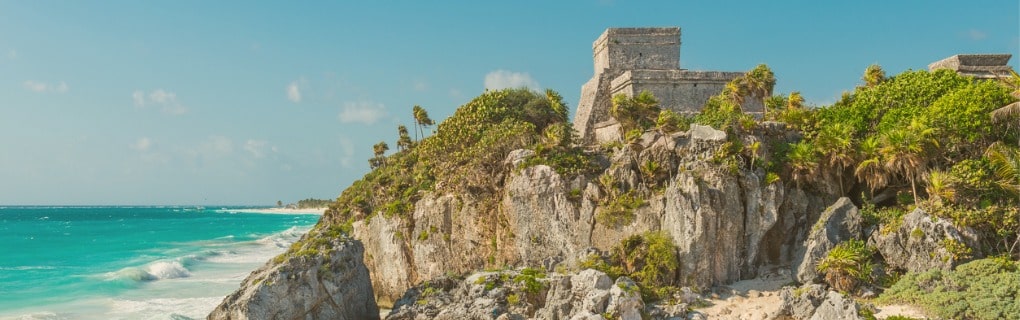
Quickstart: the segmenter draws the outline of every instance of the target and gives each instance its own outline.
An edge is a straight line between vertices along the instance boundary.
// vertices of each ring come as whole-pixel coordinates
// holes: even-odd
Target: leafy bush
[[[596,221],[605,225],[609,226],[630,225],[635,217],[634,211],[645,204],[644,199],[638,196],[633,189],[627,192],[614,197],[607,203],[599,208],[599,212],[596,216]]]
[[[874,251],[861,240],[850,240],[838,244],[823,258],[818,262],[817,269],[820,272],[825,274],[825,279],[828,284],[837,290],[844,292],[852,292],[860,284],[869,282],[873,266],[871,262],[871,257]]]
[[[903,276],[900,281],[884,292],[876,301],[880,303],[907,303],[919,305],[929,313],[938,317],[950,319],[1016,319],[1020,311],[1020,269],[1017,262],[1002,258],[989,258],[973,261],[959,266],[953,271],[932,270],[919,273],[909,273]]]

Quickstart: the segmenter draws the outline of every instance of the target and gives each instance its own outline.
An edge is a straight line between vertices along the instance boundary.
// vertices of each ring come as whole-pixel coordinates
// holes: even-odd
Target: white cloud
[[[56,93],[61,94],[65,93],[69,91],[69,87],[63,80],[55,84],[48,84],[43,82],[28,80],[23,83],[24,87],[29,90],[34,92],[41,93]]]
[[[133,102],[134,100],[134,105],[137,107],[144,107],[145,105],[145,94],[143,91],[139,90],[135,90],[132,94]]]
[[[147,137],[142,137],[137,140],[132,146],[133,149],[140,151],[146,151],[150,149],[152,147],[153,143],[151,139]]]
[[[541,88],[538,83],[527,73],[522,73],[503,70],[495,70],[485,75],[484,83],[486,89],[495,90],[510,88],[516,88],[525,87],[536,90]]]
[[[199,153],[206,156],[213,157],[218,157],[228,155],[233,152],[233,143],[231,139],[224,136],[214,135],[209,137],[207,141],[203,142],[199,149]]]
[[[251,154],[255,158],[262,158],[266,156],[266,147],[268,144],[268,142],[263,140],[258,140],[248,139],[243,147],[243,149]],[[271,152],[276,152],[277,148],[275,146],[271,147]]]
[[[10,59],[17,59],[18,55],[18,53],[16,50],[12,49],[8,51],[7,57]]]
[[[299,85],[298,81],[294,81],[289,84],[286,88],[287,98],[291,101],[297,103],[301,102],[302,96]]]
[[[970,29],[967,33],[967,37],[974,41],[986,39],[987,35],[986,33],[976,29]]]
[[[357,122],[370,125],[375,123],[381,118],[389,114],[388,113],[383,104],[369,101],[361,101],[357,102],[350,102],[346,103],[342,111],[339,113],[338,118],[341,123],[352,123]]]
[[[132,96],[133,104],[137,107],[144,108],[150,105],[160,106],[163,113],[173,115],[182,115],[187,113],[189,109],[178,101],[176,93],[164,90],[163,88],[150,91],[147,95],[143,90],[137,90],[133,91]]]

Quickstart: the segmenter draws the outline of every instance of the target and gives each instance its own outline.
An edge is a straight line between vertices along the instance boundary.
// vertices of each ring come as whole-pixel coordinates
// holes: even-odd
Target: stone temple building
[[[977,79],[992,79],[1007,78],[1011,77],[1012,68],[1007,64],[1012,54],[958,54],[932,63],[928,65],[928,69],[932,71],[940,69],[950,69],[962,75],[971,76]]]
[[[594,75],[583,87],[573,125],[585,143],[599,142],[619,139],[616,122],[609,114],[613,95],[622,94],[633,96],[647,89],[659,100],[661,109],[669,109],[679,113],[698,113],[709,98],[720,93],[728,82],[744,74],[743,72],[695,71],[682,69],[680,65],[680,27],[663,27],[658,28],[609,28],[598,37],[593,44]],[[761,114],[763,107],[758,99],[744,99],[743,111]]]

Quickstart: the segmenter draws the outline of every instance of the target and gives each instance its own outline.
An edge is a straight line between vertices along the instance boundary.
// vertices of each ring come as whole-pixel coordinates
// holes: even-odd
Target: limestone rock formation
[[[799,248],[793,262],[793,273],[799,283],[811,283],[817,281],[819,275],[816,270],[817,261],[825,257],[829,251],[841,242],[849,240],[862,238],[862,226],[863,219],[857,207],[847,198],[842,197],[824,211],[822,215],[812,228],[803,247]]]
[[[599,271],[589,269],[573,274],[555,274],[531,279],[542,285],[529,291],[521,271],[482,272],[460,279],[441,277],[410,289],[405,296],[399,299],[386,320],[436,319],[603,319],[604,314],[619,319],[640,320],[642,312],[659,315],[657,319],[682,318],[687,307],[672,308],[673,313],[666,312],[659,308],[646,309],[636,284],[627,277],[621,277],[614,282],[606,274]]]
[[[935,269],[949,270],[958,265],[963,263],[980,254],[979,252],[959,252],[954,250],[961,250],[963,244],[968,248],[979,248],[977,236],[973,230],[954,226],[951,222],[937,217],[931,216],[921,209],[916,209],[905,216],[901,225],[894,230],[883,232],[875,232],[868,243],[875,247],[889,266],[912,272],[919,272]]]
[[[366,319],[378,319],[379,311],[373,297],[373,291],[368,272],[362,261],[364,248],[359,241],[343,237],[327,239],[328,252],[324,254],[289,256],[278,262],[271,261],[248,276],[242,283],[240,289],[225,298],[208,317],[208,319]]]
[[[510,152],[506,159],[506,174],[493,199],[466,194],[428,194],[415,204],[413,213],[388,217],[378,214],[369,219],[353,223],[353,236],[363,241],[367,249],[366,261],[380,306],[390,306],[413,285],[449,274],[463,274],[499,265],[540,267],[550,270],[557,266],[573,267],[594,250],[605,252],[627,237],[650,231],[663,231],[678,247],[681,285],[702,288],[755,277],[760,266],[770,264],[789,265],[798,246],[802,245],[811,224],[833,199],[829,196],[779,181],[766,182],[764,170],[734,161],[731,167],[720,165],[717,158],[724,144],[730,143],[724,132],[706,127],[694,127],[691,131],[671,134],[650,132],[635,143],[595,157],[604,160],[602,176],[564,176],[548,165],[519,166],[530,153],[523,151]],[[599,219],[611,198],[627,192],[641,195],[641,203],[630,212],[631,216],[616,223]],[[741,136],[747,144],[764,139],[787,139],[781,134]],[[660,170],[650,173],[638,167],[649,162],[657,163]],[[599,179],[609,179],[613,184],[610,189]]]
[[[852,299],[834,291],[826,291],[822,285],[814,284],[809,284],[799,288],[787,287],[780,293],[782,300],[781,310],[776,314],[772,315],[768,319],[784,320],[788,319],[809,320],[852,320],[863,319],[859,314],[861,307]]]

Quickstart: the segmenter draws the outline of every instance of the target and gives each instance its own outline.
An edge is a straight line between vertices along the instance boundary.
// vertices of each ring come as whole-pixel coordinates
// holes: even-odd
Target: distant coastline
[[[234,213],[250,213],[273,214],[311,214],[322,215],[328,207],[308,208],[302,208],[298,209],[294,208],[273,208],[257,208],[235,209],[219,209],[215,211]]]

